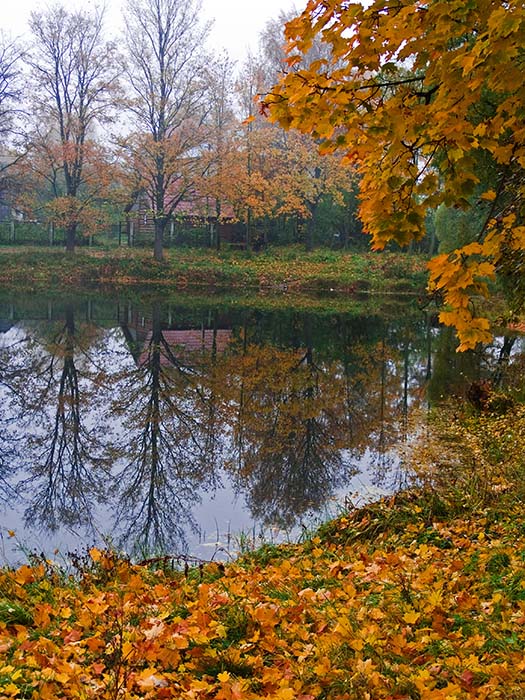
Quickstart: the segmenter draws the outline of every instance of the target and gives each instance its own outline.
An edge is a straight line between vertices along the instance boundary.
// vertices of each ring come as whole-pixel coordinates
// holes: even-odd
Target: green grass
[[[420,292],[425,283],[424,261],[421,257],[406,254],[346,253],[323,248],[309,253],[297,248],[277,248],[254,254],[238,251],[217,252],[203,249],[167,249],[164,262],[155,262],[149,250],[120,248],[115,250],[95,249],[79,249],[71,256],[58,249],[2,247],[0,251],[0,285],[9,288],[37,290],[50,285],[62,288],[85,286],[127,287],[133,285],[161,286],[181,290],[190,288],[211,289],[248,289],[266,293],[293,294],[304,292],[355,293],[362,291]]]

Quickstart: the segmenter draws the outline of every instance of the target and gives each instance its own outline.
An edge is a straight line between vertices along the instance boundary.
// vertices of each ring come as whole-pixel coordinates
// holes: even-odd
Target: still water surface
[[[4,562],[23,559],[20,543],[29,551],[62,552],[105,540],[139,557],[165,552],[187,553],[204,558],[232,555],[243,539],[296,537],[304,527],[336,513],[344,501],[371,498],[404,486],[406,479],[397,450],[411,432],[410,415],[501,366],[503,358],[523,350],[521,339],[501,340],[484,353],[455,355],[452,334],[441,330],[412,302],[366,305],[343,312],[264,312],[217,299],[195,304],[146,297],[120,300],[78,296],[69,298],[0,298],[0,556]]]

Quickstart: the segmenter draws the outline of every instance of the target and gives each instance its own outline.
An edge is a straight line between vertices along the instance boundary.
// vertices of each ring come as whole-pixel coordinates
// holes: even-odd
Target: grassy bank
[[[354,254],[322,250],[307,253],[297,248],[276,249],[251,255],[241,252],[218,253],[200,249],[169,250],[163,263],[155,263],[149,251],[134,249],[121,249],[109,251],[90,249],[80,249],[73,255],[68,256],[60,250],[45,250],[33,248],[0,248],[0,286],[36,290],[52,286],[63,288],[94,285],[120,287],[134,285],[162,286],[176,289],[197,288],[213,289],[224,288],[286,293],[333,291],[337,292],[380,291],[404,292],[423,289],[425,282],[425,263],[421,257],[404,254]]]
[[[73,561],[72,572],[45,561],[0,573],[0,691],[1,697],[47,698],[192,698],[226,700],[373,700],[381,698],[392,700],[521,700],[525,695],[525,500],[523,444],[525,407],[510,396],[490,395],[481,410],[454,408],[447,418],[436,422],[411,455],[424,488],[341,515],[300,544],[264,547],[225,565],[212,563],[174,572],[169,559],[132,564],[112,553],[94,549]]]

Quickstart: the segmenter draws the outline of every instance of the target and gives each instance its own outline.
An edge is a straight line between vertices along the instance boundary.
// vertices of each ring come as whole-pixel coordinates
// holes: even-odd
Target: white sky
[[[240,61],[245,57],[249,48],[255,52],[258,44],[258,34],[264,27],[267,20],[277,18],[281,10],[287,11],[294,7],[302,9],[306,4],[306,0],[202,0],[204,18],[215,20],[210,39],[212,47],[218,49],[225,48],[233,59]],[[51,3],[40,0],[0,0],[2,7],[0,11],[0,28],[9,32],[14,38],[27,32],[27,21],[31,10],[43,10]],[[118,30],[121,0],[106,0],[106,23],[108,34]],[[79,7],[88,8],[94,4],[92,0],[62,0],[62,4],[68,8]]]

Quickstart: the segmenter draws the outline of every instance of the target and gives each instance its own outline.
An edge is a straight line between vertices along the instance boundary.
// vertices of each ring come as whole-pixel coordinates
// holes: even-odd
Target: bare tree
[[[5,194],[12,193],[16,188],[16,179],[13,179],[11,166],[17,163],[23,154],[12,149],[14,137],[20,136],[20,129],[16,119],[24,113],[21,105],[22,95],[21,64],[23,57],[23,49],[0,30],[0,143],[2,150],[0,157],[0,204],[4,200]],[[10,203],[8,197],[5,201]]]
[[[70,11],[60,5],[55,5],[42,12],[33,12],[29,22],[34,38],[34,46],[29,60],[34,72],[36,82],[35,99],[35,112],[38,119],[47,122],[52,131],[56,147],[55,152],[63,177],[63,195],[62,210],[69,212],[66,225],[66,250],[71,253],[75,248],[78,223],[78,207],[77,198],[82,188],[87,153],[91,147],[89,140],[94,138],[96,125],[108,119],[116,83],[115,50],[113,45],[104,41],[102,33],[103,11],[96,9],[91,13],[80,11]]]
[[[202,161],[198,155],[204,140],[204,118],[207,110],[204,72],[207,62],[202,48],[210,27],[200,22],[201,7],[200,0],[128,0],[125,12],[127,58],[126,71],[132,96],[129,109],[135,123],[136,133],[125,144],[134,167],[140,170],[148,197],[155,226],[154,258],[161,261],[163,255],[163,242],[166,226],[180,202],[191,192],[202,173]]]
[[[20,103],[22,94],[21,75],[21,60],[23,56],[23,50],[18,46],[16,42],[9,39],[4,33],[0,31],[0,140],[4,141],[14,130],[14,121],[17,115],[21,113],[21,107]]]
[[[298,16],[299,11],[293,7],[287,11],[281,10],[276,18],[268,20],[263,30],[259,36],[259,42],[262,65],[264,65],[266,89],[270,89],[289,68],[287,61],[285,30],[285,24]],[[305,68],[315,61],[330,59],[330,49],[322,40],[319,34],[313,40],[312,45],[301,61],[294,69]]]

